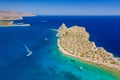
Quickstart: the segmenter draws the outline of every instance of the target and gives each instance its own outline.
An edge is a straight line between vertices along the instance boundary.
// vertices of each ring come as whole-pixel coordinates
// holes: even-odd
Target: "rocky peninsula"
[[[36,16],[30,13],[19,12],[11,11],[6,11],[0,10],[0,20],[16,20],[23,19],[23,17],[34,16]]]
[[[63,54],[77,58],[81,60],[86,61],[90,63],[97,64],[99,66],[103,66],[110,69],[120,72],[120,58],[114,57],[114,55],[113,54],[108,52],[102,47],[96,47],[95,43],[90,41],[89,39],[90,35],[89,34],[85,29],[84,27],[73,26],[69,28],[66,27],[65,24],[62,24],[58,30],[57,36],[58,38],[57,42],[59,49]]]
[[[22,17],[34,16],[36,16],[30,13],[17,12],[11,11],[6,11],[0,10],[0,26],[29,26],[31,24],[22,24],[24,23],[20,24],[22,23],[18,24],[14,24],[13,20],[19,20],[24,18]]]

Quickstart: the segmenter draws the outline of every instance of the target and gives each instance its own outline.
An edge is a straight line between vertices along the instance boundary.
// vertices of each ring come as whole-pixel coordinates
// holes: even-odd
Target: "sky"
[[[120,15],[120,0],[0,0],[0,10],[18,11],[24,12],[28,12],[33,13],[39,15]]]

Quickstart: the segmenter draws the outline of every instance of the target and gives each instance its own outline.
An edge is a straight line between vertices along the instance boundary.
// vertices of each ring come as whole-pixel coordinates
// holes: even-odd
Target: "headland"
[[[17,23],[19,24],[14,24],[13,20],[20,20],[24,18],[22,17],[36,16],[30,13],[17,12],[11,11],[4,11],[0,10],[0,26],[4,27],[11,26],[30,26],[30,24],[25,24],[21,23],[23,24],[19,23],[21,24]]]
[[[62,24],[58,30],[57,36],[58,38],[57,42],[59,49],[63,54],[74,57],[83,61],[85,61],[89,63],[94,64],[98,66],[108,68],[106,69],[112,70],[120,74],[120,58],[114,57],[114,55],[113,54],[108,52],[102,47],[96,47],[95,43],[90,41],[89,39],[90,35],[89,34],[85,29],[85,27],[73,26],[69,28],[66,27],[65,24]]]

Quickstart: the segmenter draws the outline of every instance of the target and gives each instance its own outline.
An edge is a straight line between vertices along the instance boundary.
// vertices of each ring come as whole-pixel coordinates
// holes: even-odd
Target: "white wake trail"
[[[32,51],[28,48],[28,46],[24,44],[24,46],[26,50],[28,53],[26,56],[28,56],[32,55]]]

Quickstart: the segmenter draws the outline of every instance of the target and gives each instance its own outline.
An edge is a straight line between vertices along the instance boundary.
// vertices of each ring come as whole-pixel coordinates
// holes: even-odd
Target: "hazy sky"
[[[0,0],[0,9],[3,10],[10,10],[17,11],[30,12],[41,15],[120,15],[120,0]]]

